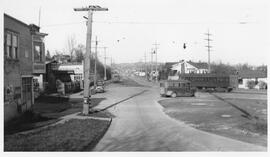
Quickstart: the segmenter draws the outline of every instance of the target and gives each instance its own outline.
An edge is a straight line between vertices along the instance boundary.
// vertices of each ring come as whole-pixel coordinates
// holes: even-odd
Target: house
[[[84,77],[83,68],[83,63],[68,63],[64,64],[60,64],[58,68],[58,70],[69,70],[74,71],[74,75],[71,75],[71,80],[74,82],[79,82],[80,84],[80,89],[83,89],[83,81]]]
[[[208,64],[203,62],[196,62],[181,60],[181,61],[177,63],[172,65],[171,70],[174,71],[174,74],[192,73],[199,74],[209,73],[208,68]]]
[[[267,81],[267,73],[263,71],[257,70],[242,70],[238,71],[238,88],[241,88],[248,89],[248,81],[254,81],[255,83],[255,88],[259,88],[258,86],[260,81],[262,81],[266,83]]]
[[[47,35],[39,32],[39,27],[34,25],[29,25],[9,15],[4,14],[4,120],[5,122],[15,117],[28,110],[32,109],[34,103],[33,84],[33,80],[34,74],[45,73],[44,68],[39,68],[42,66],[42,62],[37,63],[35,59],[39,59],[42,60],[44,46],[43,39]]]
[[[46,62],[46,73],[44,81],[46,82],[46,93],[55,93],[57,92],[57,88],[56,81],[59,80],[65,84],[65,93],[73,92],[74,89],[72,77],[70,77],[75,75],[75,74],[73,69],[63,68],[59,68],[63,65],[57,61],[49,61],[51,62]]]

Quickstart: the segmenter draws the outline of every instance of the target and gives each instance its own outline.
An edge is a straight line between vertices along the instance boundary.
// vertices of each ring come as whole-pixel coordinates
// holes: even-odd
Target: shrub
[[[259,81],[258,86],[259,84],[259,89],[267,89],[267,83],[263,81]]]
[[[248,80],[247,82],[247,86],[249,89],[253,89],[255,86],[256,85],[254,80]]]

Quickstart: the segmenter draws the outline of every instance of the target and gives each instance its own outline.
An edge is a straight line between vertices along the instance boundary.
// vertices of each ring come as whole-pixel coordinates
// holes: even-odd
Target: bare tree
[[[80,44],[74,49],[75,53],[75,58],[76,62],[82,62],[84,58],[85,46],[83,44]]]
[[[49,50],[47,50],[46,57],[46,61],[48,61],[52,59],[52,58],[50,54]]]
[[[73,52],[75,51],[76,43],[77,45],[75,35],[72,35],[68,37],[67,42],[67,49],[70,55],[70,59],[72,62]]]

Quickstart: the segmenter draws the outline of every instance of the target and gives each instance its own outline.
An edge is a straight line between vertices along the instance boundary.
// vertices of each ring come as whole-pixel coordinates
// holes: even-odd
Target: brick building
[[[33,90],[33,74],[37,72],[34,69],[34,63],[36,62],[35,58],[36,56],[35,52],[39,49],[38,53],[39,53],[40,58],[44,56],[44,46],[42,38],[47,34],[39,33],[39,28],[34,25],[28,25],[4,13],[4,120],[5,122],[15,117],[28,110],[31,110],[34,103]],[[39,46],[35,41],[39,39]],[[46,71],[38,71],[42,73]],[[45,62],[44,64],[44,70],[45,68]],[[36,47],[40,46],[40,48]],[[42,62],[39,63],[42,64]]]

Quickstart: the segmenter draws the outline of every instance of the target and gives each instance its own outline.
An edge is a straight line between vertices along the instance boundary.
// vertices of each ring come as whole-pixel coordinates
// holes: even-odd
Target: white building
[[[83,68],[83,64],[81,63],[77,63],[79,64],[61,64],[58,68],[58,70],[65,70],[74,71],[74,75],[72,75],[70,76],[72,81],[80,81],[80,85],[82,89],[83,88],[83,84],[82,82],[84,78]]]
[[[253,88],[259,89],[259,84],[257,84],[261,81],[265,82],[266,84],[267,82],[267,73],[262,71],[256,70],[243,70],[238,72],[239,77],[238,80],[238,88],[248,89],[248,81],[254,81],[255,83],[255,87]]]
[[[176,72],[178,74],[188,73],[192,73],[201,74],[210,72],[208,70],[208,64],[203,62],[198,62],[196,63],[191,61],[187,61],[181,60],[181,61],[177,63],[172,65],[171,70]]]

